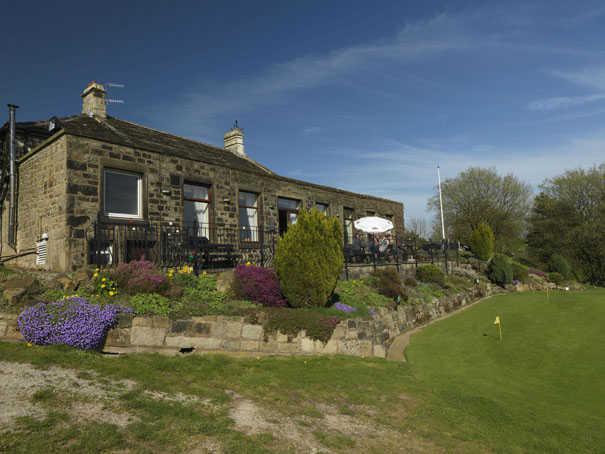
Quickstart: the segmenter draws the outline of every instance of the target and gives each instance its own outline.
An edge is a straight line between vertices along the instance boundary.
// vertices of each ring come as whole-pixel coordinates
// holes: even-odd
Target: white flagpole
[[[438,182],[439,197],[440,207],[441,222],[442,236],[442,240],[444,244],[445,242],[445,230],[444,225],[443,204],[442,195],[441,184],[440,171],[440,167],[439,165],[437,166]]]

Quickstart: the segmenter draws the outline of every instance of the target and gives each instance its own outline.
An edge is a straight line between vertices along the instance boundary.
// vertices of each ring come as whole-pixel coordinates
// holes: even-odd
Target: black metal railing
[[[101,266],[111,266],[133,260],[144,259],[149,260],[162,267],[175,267],[190,263],[196,271],[209,268],[229,268],[241,263],[249,262],[263,266],[271,266],[276,242],[276,233],[272,230],[253,227],[242,228],[235,226],[208,224],[177,225],[172,223],[121,223],[98,221],[93,224],[88,236],[89,256],[89,263]]]
[[[374,269],[386,266],[395,266],[399,272],[401,267],[411,266],[415,268],[419,265],[429,263],[443,266],[445,272],[449,273],[454,265],[459,266],[461,245],[457,242],[436,243],[426,242],[419,243],[416,239],[405,239],[400,236],[386,241],[376,241],[371,238],[364,240],[355,240],[350,244],[344,244],[345,266],[345,276],[348,276],[349,268],[370,266]]]
[[[161,267],[177,267],[186,264],[193,266],[196,272],[205,269],[230,268],[247,262],[262,266],[272,266],[278,234],[276,230],[270,229],[213,224],[201,224],[179,225],[172,223],[130,222],[121,223],[97,220],[88,233],[89,263],[99,266],[113,266],[142,258],[153,262]],[[369,236],[366,241],[355,237],[352,243],[344,245],[345,277],[350,268],[371,266],[375,269],[384,266],[394,266],[399,270],[403,267],[416,267],[420,264],[431,263],[442,266],[447,273],[454,264],[459,266],[461,245],[457,242],[434,243],[394,236],[385,241],[377,241]]]

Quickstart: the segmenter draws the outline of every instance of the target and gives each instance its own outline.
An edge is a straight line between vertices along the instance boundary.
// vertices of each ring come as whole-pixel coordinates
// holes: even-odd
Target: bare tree
[[[413,217],[408,220],[407,224],[406,229],[419,237],[424,239],[428,239],[430,235],[430,230],[427,222],[425,218],[417,217]]]

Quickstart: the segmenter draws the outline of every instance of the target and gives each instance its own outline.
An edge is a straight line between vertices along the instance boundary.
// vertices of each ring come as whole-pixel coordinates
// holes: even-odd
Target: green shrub
[[[63,290],[53,289],[47,289],[41,294],[40,298],[42,301],[46,301],[48,302],[61,300],[65,295],[65,293]]]
[[[547,275],[549,281],[555,283],[556,285],[560,285],[561,284],[565,281],[565,277],[561,273],[557,272],[549,272]]]
[[[417,267],[416,274],[416,279],[422,282],[429,283],[433,283],[437,284],[441,286],[445,286],[445,275],[441,269],[434,265],[422,265]]]
[[[490,261],[487,268],[487,275],[491,282],[503,286],[512,283],[513,275],[513,269],[511,259],[505,255],[501,254],[495,254],[493,258]]]
[[[518,281],[524,283],[528,282],[529,278],[529,268],[521,263],[514,261],[512,261],[511,265],[512,267],[513,279]]]
[[[336,316],[325,315],[316,310],[301,308],[297,309],[289,308],[266,308],[264,313],[266,317],[263,324],[266,333],[274,333],[278,331],[293,337],[297,335],[301,330],[305,330],[308,337],[326,342],[331,336],[340,319]]]
[[[181,303],[186,306],[206,306],[210,312],[221,312],[226,298],[225,294],[217,290],[216,275],[205,274],[205,273],[196,278],[194,287],[185,287],[181,301]]]
[[[368,315],[369,308],[384,307],[393,307],[394,304],[392,299],[380,294],[372,287],[366,283],[366,280],[349,280],[339,282],[336,290],[337,294],[335,300],[357,309],[356,316],[364,317]]]
[[[259,310],[259,306],[253,302],[242,300],[229,300],[215,301],[209,304],[201,300],[196,300],[186,304],[181,302],[173,306],[169,316],[173,319],[183,319],[196,316],[216,315],[239,316],[247,316],[253,314]]]
[[[0,280],[4,280],[14,274],[16,274],[16,271],[15,271],[10,268],[9,268],[2,264],[0,264]]]
[[[392,269],[381,269],[371,272],[371,281],[374,288],[382,295],[394,299],[398,297],[402,298],[405,297],[405,291],[402,285],[400,277],[396,270]]]
[[[174,273],[171,280],[173,285],[183,288],[192,288],[196,286],[198,282],[198,276],[192,273]]]
[[[478,227],[473,230],[470,240],[470,248],[478,259],[485,261],[489,260],[493,256],[495,247],[495,239],[494,234],[490,226],[485,223],[480,223]]]
[[[133,309],[136,315],[151,315],[168,316],[170,309],[170,303],[169,299],[161,295],[154,293],[142,293],[133,296],[130,300],[130,305]]]
[[[325,305],[335,288],[344,264],[341,223],[335,218],[326,216],[315,208],[310,211],[301,211],[298,216],[296,224],[290,226],[285,234],[278,242],[275,255],[275,268],[280,281],[282,292],[292,307],[320,307]]]
[[[408,298],[408,302],[412,304],[424,303],[428,303],[432,302],[434,298],[440,298],[445,295],[443,288],[435,284],[419,283],[417,287],[413,289]]]
[[[572,269],[567,259],[559,254],[553,254],[550,259],[548,265],[548,271],[558,273],[562,275],[564,279],[570,279],[572,275]]]

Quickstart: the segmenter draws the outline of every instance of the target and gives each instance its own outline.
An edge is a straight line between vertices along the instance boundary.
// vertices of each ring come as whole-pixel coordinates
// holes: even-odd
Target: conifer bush
[[[549,272],[547,276],[549,281],[554,283],[554,284],[558,285],[562,284],[565,280],[565,278],[561,273],[557,272]]]
[[[481,223],[478,227],[473,230],[470,241],[471,250],[479,260],[487,261],[493,256],[495,247],[495,236],[490,226],[485,223]]]
[[[320,307],[325,305],[335,288],[344,264],[342,240],[343,235],[340,223],[337,218],[329,217],[315,209],[308,211],[301,211],[298,216],[297,222],[289,227],[283,237],[278,240],[275,256],[275,267],[281,286],[281,290],[291,306],[296,307]]]
[[[550,259],[548,265],[548,271],[561,274],[563,277],[563,279],[567,279],[571,278],[572,274],[572,269],[569,263],[566,258],[559,254],[553,254]]]
[[[529,278],[529,268],[521,263],[514,261],[513,260],[512,264],[513,279],[518,281],[524,283],[528,282]]]
[[[503,254],[496,254],[490,261],[488,265],[487,272],[488,278],[494,283],[501,286],[512,283],[513,277],[513,268],[511,259]]]

